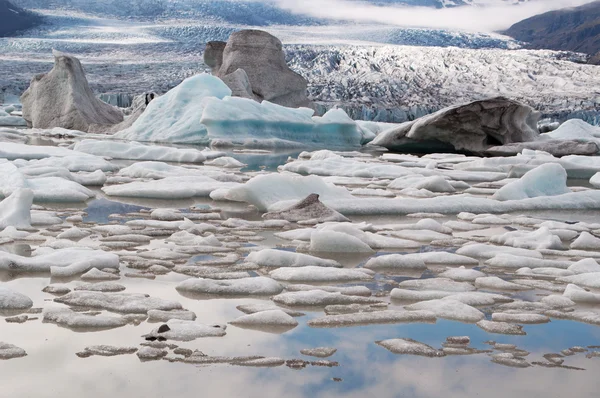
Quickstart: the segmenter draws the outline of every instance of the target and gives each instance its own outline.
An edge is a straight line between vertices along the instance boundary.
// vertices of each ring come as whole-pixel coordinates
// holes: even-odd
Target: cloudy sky
[[[566,7],[573,7],[592,2],[594,0],[533,0],[513,6],[510,1],[496,0],[473,0],[479,3],[488,3],[484,5],[438,9],[422,7],[409,7],[377,6],[358,0],[264,0],[276,3],[282,8],[298,14],[341,20],[349,20],[368,23],[381,23],[407,27],[420,27],[449,29],[469,31],[492,32],[508,28],[513,24],[526,18],[548,11]]]

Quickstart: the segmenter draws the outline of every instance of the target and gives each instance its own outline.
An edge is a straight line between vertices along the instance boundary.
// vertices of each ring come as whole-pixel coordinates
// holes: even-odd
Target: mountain
[[[503,33],[520,41],[529,43],[529,48],[576,51],[592,55],[600,52],[600,0],[579,7],[563,9],[542,14],[524,20],[514,25]]]
[[[12,4],[6,0],[0,0],[0,37],[10,36],[20,31],[28,29],[38,25],[41,23],[41,19],[38,15],[25,10]]]

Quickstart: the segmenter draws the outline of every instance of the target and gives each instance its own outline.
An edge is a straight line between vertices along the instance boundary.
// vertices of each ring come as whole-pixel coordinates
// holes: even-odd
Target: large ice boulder
[[[310,102],[307,97],[307,80],[289,68],[285,60],[282,42],[274,36],[266,32],[258,30],[242,30],[232,34],[221,53],[222,42],[209,42],[205,51],[205,61],[211,68],[216,76],[226,80],[228,75],[235,73],[241,68],[247,75],[252,92],[258,101],[266,100],[273,103],[293,108],[310,106]]]
[[[45,74],[36,75],[32,80],[30,86],[20,98],[23,105],[23,117],[27,122],[28,126],[35,128],[48,129],[59,127],[73,130],[88,131],[91,125],[113,125],[123,121],[123,114],[119,109],[103,102],[96,97],[89,86],[83,67],[77,58],[57,51],[53,51],[55,61],[53,69]]]
[[[594,126],[580,119],[572,119],[566,121],[557,129],[551,132],[541,135],[541,138],[545,140],[575,140],[585,142],[593,142],[600,145],[600,127]]]
[[[527,105],[502,97],[498,97],[447,108],[383,132],[371,144],[394,150],[420,152],[429,152],[437,150],[452,150],[479,153],[493,146],[522,142],[535,141],[538,137],[537,123],[541,115]]]
[[[315,117],[312,108],[289,108],[266,101],[260,103],[250,99],[231,97],[232,92],[222,80],[208,74],[201,74],[189,78],[164,95],[153,100],[132,126],[116,134],[117,138],[139,141],[197,144],[230,145],[239,145],[259,147],[291,147],[308,146],[355,147],[360,146],[374,137],[373,133],[362,128],[345,114],[343,110],[335,109],[330,111],[322,117]]]
[[[554,196],[572,192],[567,186],[567,173],[561,165],[556,163],[548,163],[539,166],[528,172],[520,179],[509,183],[501,188],[494,194],[493,198],[499,200],[518,200],[543,196]]]

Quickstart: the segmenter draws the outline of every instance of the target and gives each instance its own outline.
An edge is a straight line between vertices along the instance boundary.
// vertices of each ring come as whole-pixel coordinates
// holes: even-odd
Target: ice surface
[[[110,293],[79,291],[75,291],[55,299],[56,302],[63,303],[71,306],[75,306],[104,309],[111,311],[130,314],[146,314],[149,310],[156,309],[168,311],[171,310],[178,310],[182,309],[182,305],[174,301],[156,298],[143,294]]]
[[[254,277],[231,280],[215,280],[199,278],[192,278],[179,283],[176,288],[178,291],[198,294],[209,295],[238,296],[249,296],[253,295],[260,296],[276,295],[283,290],[283,286],[271,278],[263,277]]]
[[[392,269],[415,270],[425,270],[426,268],[425,262],[420,257],[407,255],[395,254],[385,255],[372,258],[365,264],[365,268],[374,269]]]
[[[337,261],[325,259],[304,254],[272,249],[263,249],[263,250],[252,252],[246,257],[246,261],[249,262],[254,263],[262,267],[298,267],[309,266],[334,267],[342,267]]]
[[[564,296],[554,295],[549,295],[551,296],[542,297],[541,302],[554,308],[561,308],[572,307],[576,305],[576,303],[570,299]]]
[[[346,233],[327,230],[322,230],[320,231],[314,231],[311,235],[311,239],[309,249],[312,252],[326,252],[349,253],[372,253],[373,249],[367,244],[360,239],[356,237]]]
[[[497,290],[505,290],[512,291],[525,290],[529,290],[529,287],[506,281],[498,277],[494,276],[488,276],[484,277],[480,277],[475,280],[475,286],[480,289]]]
[[[7,198],[0,202],[0,230],[9,227],[9,226],[19,228],[31,228],[31,208],[33,201],[33,192],[29,189],[17,189]]]
[[[455,252],[458,254],[478,258],[490,259],[500,255],[509,255],[534,258],[535,259],[542,259],[542,254],[537,251],[527,249],[507,247],[475,243],[473,244],[469,244],[462,247]],[[525,264],[521,265],[525,267]]]
[[[11,160],[20,159],[30,160],[33,159],[40,159],[52,157],[86,156],[82,153],[65,148],[54,146],[40,146],[3,142],[0,151],[0,158]],[[89,155],[90,159],[94,159],[95,157]]]
[[[442,357],[445,355],[443,352],[423,343],[418,342],[412,339],[404,338],[398,338],[389,340],[377,341],[376,343],[381,346],[396,354],[411,355],[430,357]]]
[[[421,302],[405,306],[405,309],[411,311],[418,310],[433,312],[437,317],[469,323],[475,323],[485,318],[485,316],[482,312],[468,305],[450,298],[445,299],[438,299]]]
[[[0,310],[27,310],[33,306],[33,301],[28,297],[5,286],[0,285]]]
[[[521,255],[505,254],[499,253],[485,262],[485,264],[492,267],[512,269],[521,269],[523,266],[531,269],[544,268],[549,268],[566,269],[572,265],[571,261],[550,260],[546,260],[539,258],[535,258]]]
[[[525,199],[539,197],[560,195],[572,192],[566,185],[567,177],[567,173],[561,165],[554,163],[549,163],[540,166],[526,173],[522,178],[517,181],[512,182],[499,189],[493,196],[493,198],[501,201]]]
[[[270,272],[270,276],[277,280],[289,282],[345,282],[367,280],[373,279],[373,272],[365,269],[349,269],[327,268],[312,266],[307,266],[296,268],[282,268]]]
[[[278,308],[274,310],[263,311],[242,316],[228,323],[236,326],[253,327],[267,326],[286,327],[295,327],[299,324],[294,318]]]
[[[128,142],[104,141],[87,139],[77,143],[74,148],[75,151],[103,157],[107,157],[117,159],[126,159],[137,160],[179,162],[201,163],[206,160],[206,156],[200,151],[195,149],[179,148],[145,145],[135,142]]]
[[[478,278],[486,275],[485,273],[472,269],[467,269],[463,266],[457,268],[451,268],[439,274],[440,277],[451,279],[456,281],[473,282]]]
[[[559,250],[563,249],[562,241],[558,236],[554,234],[547,227],[543,227],[535,231],[516,231],[508,232],[502,235],[493,236],[489,242],[516,247],[535,250],[544,249],[555,249]]]
[[[168,328],[165,328],[161,325],[142,337],[149,338],[156,338],[161,337],[168,340],[181,341],[191,341],[198,338],[213,337],[221,337],[226,335],[226,325],[207,325],[198,323],[194,321],[175,319],[171,319],[165,324]],[[166,332],[162,330],[167,329]]]
[[[571,119],[560,125],[559,128],[553,131],[542,135],[541,137],[546,139],[567,140],[590,141],[600,144],[600,128],[591,125],[580,119]]]
[[[579,261],[575,263],[568,267],[568,270],[576,274],[580,274],[596,272],[600,272],[600,266],[597,261],[591,258],[587,258]]]
[[[600,289],[600,272],[594,272],[590,273],[586,273],[573,276],[561,277],[557,279],[560,282],[564,282],[590,288]]]
[[[431,311],[404,311],[386,310],[384,311],[367,312],[335,315],[330,315],[323,317],[311,319],[307,322],[309,326],[318,328],[331,327],[347,327],[360,325],[377,324],[412,323],[412,322],[435,323],[436,317]]]
[[[418,189],[425,189],[431,192],[452,193],[457,190],[442,176],[435,176],[425,177],[421,175],[407,175],[409,176],[400,177],[391,182],[388,186],[388,188],[401,190],[409,188]]]

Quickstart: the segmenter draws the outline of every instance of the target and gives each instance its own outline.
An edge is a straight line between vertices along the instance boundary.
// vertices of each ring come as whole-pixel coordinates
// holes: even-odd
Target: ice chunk
[[[361,325],[378,324],[412,323],[412,322],[435,323],[436,319],[435,315],[431,312],[427,311],[406,311],[384,310],[386,311],[365,312],[348,314],[330,315],[324,317],[311,319],[307,322],[309,326],[318,328],[331,327],[345,327]]]
[[[172,319],[178,319],[182,320],[193,321],[196,319],[196,315],[194,312],[185,310],[174,310],[170,311],[156,310],[149,310],[148,313],[148,322],[166,322]]]
[[[0,285],[0,310],[27,310],[33,306],[32,300],[28,297],[22,294],[15,291],[4,285]]]
[[[111,311],[130,314],[147,314],[148,310],[156,309],[168,311],[171,310],[182,310],[182,305],[174,301],[167,300],[151,297],[149,295],[141,294],[113,293],[111,294],[99,292],[75,291],[55,299],[56,302],[63,303],[72,306],[79,306],[83,307],[105,309]]]
[[[349,253],[372,253],[373,249],[367,244],[358,238],[347,233],[324,230],[319,231],[314,231],[311,235],[309,250],[313,252],[326,252]]]
[[[57,239],[64,239],[79,240],[84,238],[90,235],[91,233],[90,231],[86,230],[81,230],[81,229],[77,227],[73,227],[69,229],[62,232],[58,235],[57,234]]]
[[[525,267],[532,269],[545,268],[567,269],[572,264],[570,261],[550,260],[545,260],[540,258],[524,257],[526,256],[499,253],[492,258],[486,261],[485,264],[492,267],[512,269],[518,269]]]
[[[546,227],[542,227],[536,231],[531,232],[527,231],[516,231],[508,232],[502,235],[493,236],[489,242],[516,247],[535,250],[544,249],[555,249],[559,250],[563,249],[562,241],[558,236],[554,234]]]
[[[582,232],[581,234],[570,246],[571,249],[580,250],[589,250],[596,251],[600,250],[600,239],[587,232]]]
[[[120,347],[104,345],[96,345],[87,347],[81,352],[76,353],[77,356],[81,358],[87,358],[91,356],[102,356],[109,357],[121,355],[132,354],[139,350],[135,347]]]
[[[515,291],[522,290],[527,290],[531,289],[529,287],[506,281],[498,277],[492,276],[487,277],[480,277],[475,280],[475,286],[480,289],[501,290]]]
[[[203,176],[183,176],[179,177],[167,177],[160,180],[152,181],[138,181],[124,184],[107,186],[101,188],[107,196],[115,196],[156,199],[184,199],[196,197],[207,197],[215,190],[223,188],[233,188],[240,184],[233,182],[221,182],[209,177]]]
[[[33,201],[33,191],[29,189],[17,189],[7,198],[0,202],[0,230],[10,226],[17,228],[31,228],[31,208]]]
[[[551,295],[541,298],[541,302],[551,307],[556,308],[565,308],[572,307],[576,305],[576,303],[570,299],[564,296],[555,295]]]
[[[0,359],[5,360],[17,358],[26,356],[27,354],[25,350],[21,348],[11,344],[0,342]]]
[[[272,297],[272,299],[275,303],[287,306],[322,306],[343,304],[364,303],[378,303],[382,302],[372,297],[352,296],[345,295],[338,292],[328,292],[316,289],[310,291],[288,292]]]
[[[303,355],[316,357],[321,358],[326,358],[331,356],[337,352],[337,348],[325,347],[316,347],[318,348],[304,349],[300,350],[300,353]]]
[[[190,321],[177,319],[171,319],[167,323],[156,328],[148,334],[143,336],[145,339],[152,339],[163,338],[168,340],[181,341],[191,341],[198,338],[213,337],[221,337],[226,335],[226,325],[207,325],[198,323],[194,321]]]
[[[405,288],[423,290],[432,290],[452,292],[467,292],[476,290],[474,286],[467,282],[458,282],[445,278],[430,278],[428,279],[410,280],[402,281],[398,286],[401,288]]]
[[[598,188],[600,188],[600,172],[598,172],[590,179],[590,183],[593,187]]]
[[[501,353],[492,355],[492,362],[506,366],[520,368],[526,368],[531,366],[527,361],[520,357],[516,356],[512,353]]]
[[[35,159],[40,159],[52,157],[85,156],[84,154],[66,148],[55,146],[40,146],[21,144],[17,143],[3,142],[0,151],[0,158],[11,160],[20,159],[28,160]],[[93,156],[88,156],[92,159],[96,157]]]
[[[372,258],[365,264],[365,268],[372,269],[391,269],[414,270],[425,270],[426,266],[422,258],[414,256],[397,254],[391,254]]]
[[[345,295],[356,296],[370,297],[372,294],[371,290],[368,287],[359,285],[357,286],[327,286],[319,285],[318,289],[328,292],[339,292]],[[307,291],[314,290],[315,286],[310,285],[296,284],[286,286],[286,291]]]
[[[165,350],[148,346],[143,346],[145,347],[140,348],[136,354],[141,361],[147,361],[156,360],[160,359],[169,353]]]
[[[254,263],[262,267],[301,267],[306,266],[337,267],[342,267],[338,262],[304,254],[272,249],[264,249],[262,250],[250,253],[246,258],[247,263],[248,262]]]
[[[440,299],[425,301],[405,306],[405,309],[411,311],[419,310],[428,311],[434,313],[437,317],[464,322],[475,323],[485,318],[485,316],[482,312],[468,305],[458,301],[448,298],[446,299]]]
[[[189,78],[165,94],[151,101],[142,115],[135,121],[131,127],[116,134],[117,138],[139,141],[166,142],[197,144],[208,144],[207,128],[200,120],[209,97],[223,98],[231,94],[231,90],[218,78],[205,74],[200,74]]]
[[[547,163],[539,166],[528,172],[520,179],[510,183],[499,189],[493,196],[494,199],[505,201],[508,200],[515,200],[531,198],[542,196],[550,196],[566,194],[572,191],[566,186],[567,177],[567,173],[563,167],[556,163]]]
[[[270,276],[277,280],[289,282],[345,282],[367,280],[373,279],[373,272],[365,269],[349,269],[327,268],[312,266],[295,268],[282,268],[270,272]]]
[[[0,270],[6,270],[26,272],[47,272],[51,270],[65,270],[76,269],[78,273],[83,273],[93,268],[119,268],[119,257],[113,253],[109,253],[99,250],[89,250],[78,248],[70,248],[72,249],[49,250],[43,254],[36,255],[32,257],[25,257],[0,251]],[[69,272],[68,275],[75,275]]]
[[[81,152],[93,155],[118,159],[123,159],[157,161],[180,162],[201,163],[206,160],[206,156],[200,151],[195,149],[166,147],[145,145],[135,142],[126,142],[104,141],[86,139],[77,143],[74,148],[75,151]]]
[[[236,159],[231,157],[222,157],[215,159],[204,163],[208,165],[227,168],[241,168],[246,166],[246,164],[242,163]]]
[[[571,276],[563,277],[556,279],[561,282],[569,283],[591,288],[596,288],[596,289],[600,288],[600,272],[593,272]]]
[[[519,248],[505,247],[477,243],[466,245],[458,249],[456,253],[462,255],[478,258],[490,259],[499,255],[509,254],[515,256],[519,256],[542,259],[542,255],[540,252],[532,250]]]
[[[474,282],[477,278],[486,276],[486,274],[480,271],[472,269],[467,269],[463,266],[457,268],[452,268],[439,274],[440,277],[451,279],[457,281],[470,282]]]
[[[281,293],[283,286],[271,278],[263,277],[253,277],[231,280],[214,280],[198,278],[194,278],[186,280],[177,285],[176,289],[180,292],[183,292],[206,295],[243,296],[252,296],[250,295],[262,296],[275,295]]]
[[[73,329],[108,329],[120,327],[125,325],[128,323],[127,319],[121,316],[97,315],[90,315],[83,313],[75,312],[67,308],[45,309],[43,316],[44,322],[49,322],[58,324],[58,325]]]
[[[242,305],[235,307],[240,311],[246,314],[252,314],[264,311],[278,310],[282,310],[287,314],[293,317],[298,317],[306,315],[301,312],[289,309],[281,308],[275,305],[269,304],[248,304],[246,305]]]
[[[568,270],[574,274],[578,274],[593,273],[600,272],[600,266],[597,261],[591,258],[587,258],[579,261],[569,266]]]
[[[117,275],[99,270],[97,268],[93,268],[81,276],[81,279],[85,281],[102,281],[117,280],[121,278]]]
[[[118,292],[126,290],[125,286],[121,285],[117,283],[109,282],[100,282],[98,283],[88,283],[78,286],[74,290],[106,292]],[[60,294],[70,293],[67,291]]]
[[[299,324],[295,319],[280,309],[264,311],[242,316],[228,323],[236,326],[245,327],[274,327],[290,329],[295,327]]]
[[[345,198],[349,199],[353,198],[349,191],[342,187],[338,187],[331,183],[327,183],[321,178],[317,176],[300,176],[285,174],[268,174],[254,177],[243,185],[235,188],[230,189],[226,196],[227,200],[246,202],[255,206],[261,211],[276,211],[285,209],[286,207],[295,205],[298,201],[303,199],[312,194],[318,194],[321,200]],[[272,205],[283,202],[283,204],[278,204],[279,209],[271,209]]]
[[[523,330],[522,326],[514,324],[503,322],[497,322],[485,320],[480,320],[482,321],[477,322],[477,326],[489,333],[503,334],[512,335],[527,335]]]
[[[546,323],[550,321],[550,320],[547,316],[539,314],[528,314],[506,313],[497,312],[492,314],[492,321],[497,322],[504,322],[522,324],[537,324]]]
[[[293,222],[301,222],[305,224],[311,224],[325,222],[350,222],[347,218],[334,210],[329,208],[319,201],[319,194],[311,194],[298,203],[288,208],[278,212],[272,212],[264,214],[262,218],[269,219],[281,219]]]
[[[562,296],[566,297],[575,302],[592,303],[596,304],[600,303],[600,294],[596,293],[589,292],[582,288],[574,284],[569,284],[565,290]]]
[[[442,357],[446,355],[443,352],[423,343],[421,343],[412,339],[404,338],[397,338],[399,339],[394,339],[379,341],[375,343],[381,346],[396,354],[413,355],[431,357]]]

